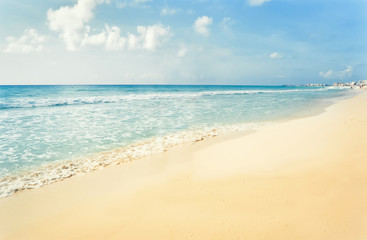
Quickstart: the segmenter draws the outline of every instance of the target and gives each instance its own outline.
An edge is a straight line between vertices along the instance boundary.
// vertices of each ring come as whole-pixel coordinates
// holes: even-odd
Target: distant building
[[[342,87],[346,86],[346,84],[341,82],[337,82],[332,85],[335,87]]]
[[[352,88],[363,87],[367,87],[367,80],[361,80],[357,82],[342,83],[344,82],[337,82],[332,85],[335,87],[347,87]]]

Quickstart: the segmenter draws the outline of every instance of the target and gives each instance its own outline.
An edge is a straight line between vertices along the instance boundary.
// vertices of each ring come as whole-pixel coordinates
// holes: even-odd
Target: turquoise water
[[[345,96],[350,91],[343,89],[326,88],[249,86],[140,86],[0,86],[0,177],[15,173],[25,169],[34,169],[43,164],[57,161],[77,158],[134,144],[147,139],[181,132],[187,130],[192,131],[242,123],[254,123],[284,119],[306,111],[325,102]]]

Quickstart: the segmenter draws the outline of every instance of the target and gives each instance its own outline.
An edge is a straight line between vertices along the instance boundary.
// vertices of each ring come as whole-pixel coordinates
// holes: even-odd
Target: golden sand
[[[268,126],[248,135],[225,136],[203,141],[192,145],[188,144],[177,147],[170,151],[130,163],[79,176],[38,189],[22,192],[0,200],[0,239],[28,240],[86,239],[260,239],[285,240],[289,239],[352,240],[367,239],[367,92],[362,92],[357,97],[338,102],[319,115]]]

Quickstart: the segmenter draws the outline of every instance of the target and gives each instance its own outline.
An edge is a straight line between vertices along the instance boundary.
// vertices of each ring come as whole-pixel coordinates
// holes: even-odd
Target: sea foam
[[[233,133],[239,131],[254,130],[262,126],[273,124],[269,122],[267,123],[245,123],[198,130],[188,130],[160,137],[156,137],[127,146],[81,158],[53,163],[45,164],[39,167],[13,174],[0,178],[0,198],[7,197],[19,191],[37,188],[74,176],[105,168],[110,165],[116,165],[128,162],[154,154],[163,152],[177,145],[185,143],[193,143],[220,135]]]
[[[130,94],[110,96],[97,96],[62,98],[31,98],[33,97],[17,99],[9,98],[5,100],[0,100],[0,109],[19,108],[49,107],[72,105],[95,104],[117,103],[126,101],[147,100],[173,99],[192,98],[196,98],[208,96],[227,95],[235,95],[258,94],[284,93],[299,92],[326,91],[332,88],[319,88],[315,89],[300,89],[278,90],[236,90],[214,91],[205,91],[181,93],[161,93],[139,94]]]
[[[289,86],[124,86],[0,86],[0,153],[0,197],[5,197],[21,190],[40,187],[44,185],[111,165],[123,163],[166,150],[171,147],[186,142],[193,142],[218,135],[246,129],[255,129],[258,122],[272,122],[289,117],[318,105],[328,99],[333,99],[346,95],[346,91],[332,88],[312,88]]]

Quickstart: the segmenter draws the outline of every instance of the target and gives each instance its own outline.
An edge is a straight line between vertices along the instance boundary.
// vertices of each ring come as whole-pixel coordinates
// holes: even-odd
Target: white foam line
[[[21,100],[15,100],[8,102],[0,102],[0,109],[11,108],[21,108],[44,107],[56,106],[73,105],[91,104],[114,103],[137,100],[171,99],[184,98],[195,98],[207,96],[224,95],[239,95],[266,93],[264,94],[274,93],[306,92],[322,91],[326,91],[330,89],[336,89],[334,88],[321,88],[317,89],[300,89],[278,90],[249,90],[215,91],[192,92],[184,93],[167,93],[135,94],[131,94],[119,96],[101,96],[78,98],[44,99],[24,98]]]
[[[183,143],[200,141],[204,139],[211,138],[216,136],[230,133],[258,128],[260,126],[272,124],[273,123],[243,123],[241,124],[231,125],[199,130],[188,130],[162,137],[158,137],[141,142],[128,146],[116,149],[112,151],[103,152],[92,156],[51,164],[45,165],[36,169],[13,175],[6,176],[0,179],[0,198],[7,197],[19,191],[37,188],[77,175],[83,174],[100,169],[110,165],[116,165],[134,160],[154,154],[162,152],[172,147]]]

